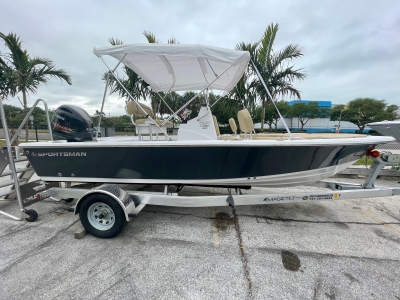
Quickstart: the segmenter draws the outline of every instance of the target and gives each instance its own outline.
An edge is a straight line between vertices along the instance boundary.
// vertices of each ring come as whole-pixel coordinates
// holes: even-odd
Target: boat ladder
[[[35,192],[43,186],[46,188],[44,184],[38,181],[29,182],[35,172],[25,156],[21,156],[19,147],[15,146],[11,146],[26,123],[39,102],[43,102],[44,103],[49,131],[51,140],[53,140],[51,131],[51,127],[47,104],[44,100],[38,99],[31,108],[27,114],[19,127],[11,138],[6,120],[6,116],[4,110],[3,102],[0,100],[0,114],[6,145],[0,150],[0,201],[18,200],[21,216],[18,217],[4,211],[0,210],[0,214],[4,215],[15,220],[26,220],[32,222],[38,218],[38,215],[36,211],[32,209],[25,209],[25,205],[30,204],[34,198]],[[16,167],[16,163],[23,166]],[[5,178],[9,176],[12,178]]]

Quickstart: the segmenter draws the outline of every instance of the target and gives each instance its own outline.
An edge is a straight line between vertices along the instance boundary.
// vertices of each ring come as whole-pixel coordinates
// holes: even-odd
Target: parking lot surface
[[[131,220],[120,235],[112,239],[99,239],[88,234],[79,240],[74,238],[74,233],[82,228],[78,218],[67,210],[71,204],[46,200],[30,206],[39,212],[39,219],[34,223],[15,221],[0,215],[0,299],[258,299],[400,299],[400,196],[369,199],[310,202],[248,206],[199,208],[187,208],[147,206],[137,218]],[[227,189],[185,187],[181,192],[190,195],[227,193]],[[320,188],[302,187],[281,189],[253,189],[244,193],[302,192]],[[17,202],[2,202],[0,209],[12,213],[18,213]],[[400,186],[396,181],[376,181],[380,185]],[[341,181],[358,182],[341,178]]]

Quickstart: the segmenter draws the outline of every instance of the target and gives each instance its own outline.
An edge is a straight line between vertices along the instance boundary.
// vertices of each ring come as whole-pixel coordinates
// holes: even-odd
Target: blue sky
[[[329,100],[336,104],[345,103],[357,97],[372,97],[385,100],[390,104],[400,105],[400,0],[375,0],[329,1],[306,0],[298,1],[152,1],[40,1],[0,0],[2,15],[0,19],[0,31],[6,34],[12,31],[21,37],[24,47],[31,55],[49,58],[60,68],[64,69],[72,76],[73,86],[52,79],[46,86],[40,87],[36,95],[30,95],[29,104],[38,98],[47,100],[51,109],[67,103],[81,106],[91,114],[100,108],[104,87],[101,77],[105,70],[103,64],[93,53],[93,46],[109,46],[108,39],[112,37],[120,39],[126,44],[147,41],[142,33],[146,30],[151,31],[163,43],[173,36],[182,44],[197,43],[233,49],[238,42],[253,42],[259,40],[268,25],[272,23],[279,23],[280,27],[275,46],[276,51],[292,42],[304,48],[305,56],[295,61],[295,65],[307,72],[307,79],[294,85],[301,91],[302,99],[319,100]],[[108,97],[105,107],[107,115],[123,115],[124,100],[113,96]],[[20,105],[17,99],[9,99],[8,104]],[[0,44],[0,50],[3,54],[7,50]]]

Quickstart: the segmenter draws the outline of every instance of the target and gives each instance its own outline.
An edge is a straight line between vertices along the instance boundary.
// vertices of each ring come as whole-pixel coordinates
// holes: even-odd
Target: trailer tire
[[[111,238],[117,236],[124,228],[126,221],[124,212],[120,205],[112,198],[104,194],[93,194],[85,198],[80,208],[79,213],[80,219],[83,226],[88,232],[94,236],[101,238]]]
[[[37,220],[38,218],[38,214],[35,210],[31,209],[30,209],[23,211],[30,217],[25,218],[25,220],[29,222],[33,222]]]

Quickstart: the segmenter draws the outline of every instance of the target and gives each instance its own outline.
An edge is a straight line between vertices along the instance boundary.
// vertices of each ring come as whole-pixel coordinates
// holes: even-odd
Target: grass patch
[[[355,163],[353,165],[365,166],[369,166],[373,165],[374,162],[372,158],[368,156],[365,155],[361,158]],[[397,167],[395,166],[397,165],[392,165],[390,166]],[[400,166],[400,161],[399,164],[397,166]]]
[[[364,155],[363,157],[359,159],[356,163],[353,164],[355,165],[372,165],[374,162],[371,157]]]

